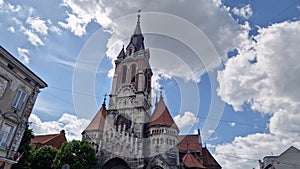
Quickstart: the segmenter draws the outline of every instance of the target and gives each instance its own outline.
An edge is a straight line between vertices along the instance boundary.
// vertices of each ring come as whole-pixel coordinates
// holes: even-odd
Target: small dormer
[[[133,44],[129,44],[126,49],[126,56],[132,56],[133,55],[135,51],[135,46],[134,48]]]

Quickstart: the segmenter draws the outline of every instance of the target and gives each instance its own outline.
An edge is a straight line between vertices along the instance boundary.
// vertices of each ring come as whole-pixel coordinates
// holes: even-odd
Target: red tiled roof
[[[91,122],[85,130],[85,131],[94,130],[102,130],[104,129],[104,125],[106,117],[107,111],[106,113],[106,109],[104,103],[102,106],[95,116]]]
[[[67,141],[65,135],[65,131],[63,130],[58,134],[54,134],[40,135],[36,135],[32,140],[31,138],[31,143],[35,145],[35,149],[39,149],[41,147],[46,145],[51,146],[55,148],[59,149],[63,143]]]
[[[47,141],[52,139],[60,135],[58,134],[50,134],[46,135],[36,135],[31,141],[31,143],[34,143],[32,144],[37,143],[43,143],[47,142]]]
[[[149,127],[159,125],[170,127],[174,127],[175,128],[179,131],[179,130],[172,117],[171,116],[169,111],[164,102],[162,98],[161,98],[156,107],[154,112],[151,116],[150,121],[147,126]]]
[[[192,154],[188,152],[183,158],[182,161],[186,167],[193,168],[204,169],[207,168],[200,164],[200,163]]]
[[[199,144],[198,139],[198,135],[183,135],[178,137],[179,141],[178,147],[179,151],[197,151],[201,152],[202,150],[202,149]]]
[[[216,167],[221,169],[221,166],[219,164],[214,158],[211,154],[207,149],[205,146],[203,149],[202,147],[203,159],[203,165],[209,168],[209,167],[213,167],[212,166],[216,168]]]

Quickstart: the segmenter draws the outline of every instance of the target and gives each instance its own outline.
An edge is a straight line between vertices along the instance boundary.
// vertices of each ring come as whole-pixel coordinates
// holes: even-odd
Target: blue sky
[[[237,1],[233,0],[193,1],[179,0],[175,2],[170,0],[162,1],[124,1],[112,2],[104,0],[97,1],[55,0],[47,2],[33,0],[25,1],[14,0],[10,1],[0,0],[0,44],[50,85],[40,93],[30,120],[35,134],[58,133],[63,127],[67,132],[68,139],[77,139],[97,111],[103,100],[103,95],[110,92],[113,66],[112,62],[123,45],[127,45],[136,23],[136,11],[141,8],[141,24],[146,47],[150,48],[151,62],[154,71],[153,84],[153,97],[161,85],[165,99],[171,113],[183,133],[192,133],[200,127],[203,140],[224,168],[257,167],[257,160],[266,155],[278,154],[291,145],[300,147],[299,137],[300,119],[299,109],[300,101],[298,85],[300,80],[296,73],[300,73],[299,62],[300,2],[296,0]]]

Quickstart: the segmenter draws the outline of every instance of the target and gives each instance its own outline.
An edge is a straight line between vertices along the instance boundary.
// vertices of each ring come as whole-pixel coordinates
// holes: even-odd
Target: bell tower
[[[99,144],[100,149],[99,154],[102,154],[103,164],[109,164],[117,159],[123,159],[132,168],[140,168],[144,165],[145,155],[145,148],[147,145],[145,143],[145,124],[149,121],[151,112],[151,83],[152,71],[149,62],[150,55],[149,53],[149,49],[145,49],[144,42],[144,37],[141,30],[140,23],[140,15],[138,15],[137,23],[134,31],[126,48],[122,48],[115,61],[115,70],[113,78],[112,87],[110,94],[108,110],[106,110],[105,123],[103,132],[103,136]],[[105,165],[106,168],[110,168]]]
[[[110,95],[109,109],[123,109],[134,108],[141,109],[149,114],[150,114],[151,102],[151,83],[152,71],[150,67],[149,60],[150,56],[149,49],[145,49],[144,42],[144,37],[141,30],[140,23],[140,15],[138,15],[138,20],[134,31],[131,37],[130,41],[125,50],[124,45],[115,61],[115,71],[113,79],[112,88]]]

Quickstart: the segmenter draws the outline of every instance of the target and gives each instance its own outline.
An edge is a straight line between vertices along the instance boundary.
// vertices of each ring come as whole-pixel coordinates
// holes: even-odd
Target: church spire
[[[137,16],[137,18],[138,18],[136,27],[134,31],[133,35],[137,35],[142,34],[140,24],[140,17],[141,17],[139,13]],[[140,12],[141,12],[141,10],[137,11]]]
[[[145,49],[144,42],[144,38],[141,30],[140,21],[141,16],[139,13],[137,16],[138,20],[137,18],[137,23],[134,31],[132,36],[131,37],[130,42],[126,48],[126,51],[130,51],[127,53],[130,55],[134,52],[141,51],[139,50],[143,50]],[[141,10],[137,11],[140,12],[141,12]]]

